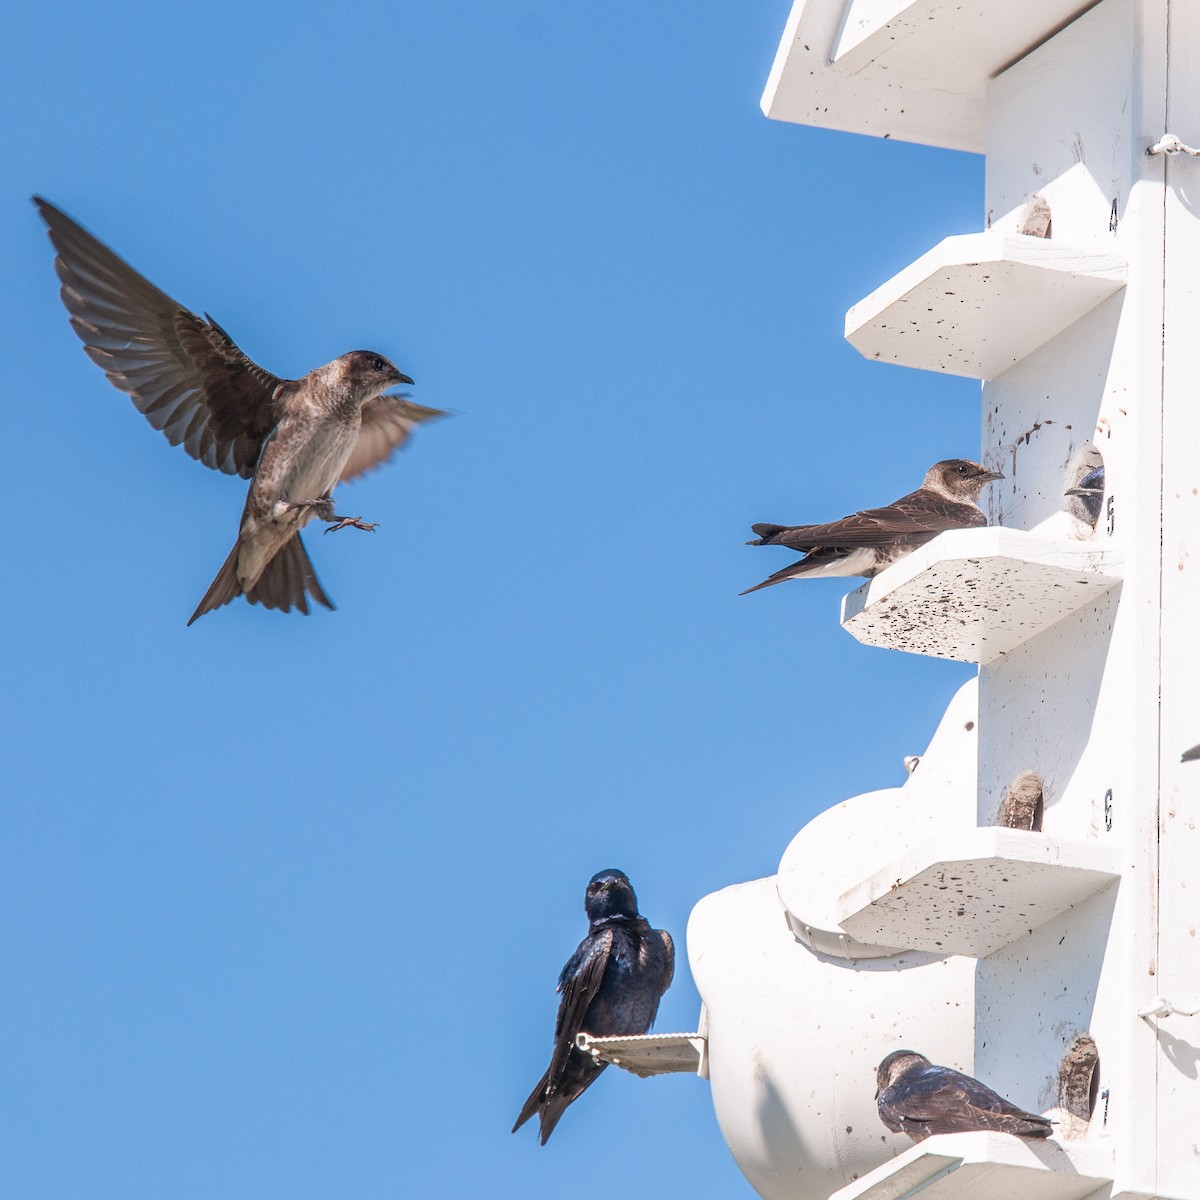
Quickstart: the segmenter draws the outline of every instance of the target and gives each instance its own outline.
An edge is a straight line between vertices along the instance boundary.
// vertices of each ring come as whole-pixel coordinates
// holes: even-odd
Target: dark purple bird
[[[1094,526],[1099,518],[1105,492],[1106,478],[1105,468],[1103,464],[1088,471],[1075,486],[1067,489],[1064,494],[1079,499],[1090,523]]]
[[[673,979],[674,951],[672,939],[666,931],[652,929],[638,911],[636,896],[627,876],[612,868],[592,876],[584,897],[590,930],[560,973],[557,990],[561,993],[550,1065],[527,1099],[514,1126],[513,1133],[536,1113],[540,1116],[540,1142],[544,1145],[566,1108],[598,1077],[607,1064],[597,1062],[576,1047],[576,1037],[581,1031],[598,1037],[645,1034],[651,1027],[661,998]]]
[[[920,488],[885,507],[866,510],[827,524],[796,526],[754,524],[751,529],[759,536],[748,545],[778,545],[806,553],[804,557],[740,594],[747,594],[787,580],[808,577],[871,577],[947,530],[986,526],[987,519],[977,504],[983,486],[1004,476],[970,460],[952,459],[935,463],[928,471]]]
[[[85,350],[156,428],[206,466],[251,480],[236,544],[188,623],[241,595],[268,608],[308,610],[308,597],[331,609],[298,533],[313,517],[332,523],[329,530],[352,526],[370,531],[375,525],[334,514],[331,492],[339,480],[349,480],[386,460],[421,422],[445,414],[384,392],[393,385],[413,383],[382,355],[362,350],[346,354],[294,381],[277,377],[252,362],[211,317],[200,318],[168,297],[48,201],[33,197],[55,248],[61,295]]]
[[[881,1121],[892,1131],[905,1133],[916,1142],[936,1134],[975,1131],[1003,1132],[1026,1138],[1047,1138],[1052,1133],[1052,1122],[1043,1116],[1020,1109],[977,1080],[950,1068],[933,1065],[922,1055],[903,1049],[888,1055],[878,1067],[876,1099]]]

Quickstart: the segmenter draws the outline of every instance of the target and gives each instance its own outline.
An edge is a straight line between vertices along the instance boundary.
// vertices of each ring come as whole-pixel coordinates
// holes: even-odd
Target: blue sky
[[[681,961],[657,1028],[693,1029],[700,1005],[682,952],[689,908],[708,891],[771,872],[796,829],[828,803],[903,779],[901,756],[921,750],[968,668],[861,647],[838,628],[838,580],[736,595],[787,560],[743,545],[750,522],[820,520],[898,497],[938,458],[978,453],[978,385],[865,362],[841,339],[844,310],[943,236],[980,227],[982,158],[767,122],[757,104],[787,13],[787,0],[718,5],[425,3],[264,6],[11,4],[2,17],[4,343],[8,378],[0,419],[7,460],[2,906],[6,915],[0,1139],[7,1195],[23,1198],[307,1198],[752,1195],[722,1143],[705,1082],[682,1075],[644,1082],[612,1069],[565,1117],[546,1149],[508,1128],[548,1057],[558,971],[582,934],[585,880],[610,865],[630,873],[648,917],[675,933]],[[67,210],[179,301],[218,319],[252,357],[279,375],[297,375],[353,347],[380,349],[417,380],[413,398],[458,415],[423,429],[394,464],[339,492],[339,510],[380,522],[378,533],[307,537],[317,571],[339,610],[301,619],[238,604],[184,626],[233,541],[245,488],[169,447],[79,349],[57,296],[51,249],[27,197],[37,190]]]

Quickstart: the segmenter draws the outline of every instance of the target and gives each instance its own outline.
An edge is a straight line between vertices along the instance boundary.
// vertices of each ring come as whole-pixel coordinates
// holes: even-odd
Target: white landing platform
[[[1126,285],[1127,260],[1095,249],[1074,248],[1049,239],[992,231],[987,233],[950,236],[850,309],[845,321],[845,338],[868,359],[989,381],[1009,369]]]
[[[1029,1141],[1005,1134],[974,1132],[933,1136],[846,1187],[834,1192],[830,1200],[901,1200],[920,1195],[923,1200],[1080,1200],[1109,1184],[1111,1179],[1080,1173],[1055,1140]]]
[[[1098,550],[1092,542],[1055,542],[1026,531],[994,527],[945,532],[843,598],[841,620],[843,627],[862,643],[984,665],[1018,646],[1120,584],[1120,563],[1111,551]]]
[[[987,956],[1118,880],[1121,865],[1117,847],[1097,842],[1062,842],[1042,833],[984,827],[943,834],[921,843],[842,894],[837,901],[839,925],[852,937],[864,942],[979,958]]]

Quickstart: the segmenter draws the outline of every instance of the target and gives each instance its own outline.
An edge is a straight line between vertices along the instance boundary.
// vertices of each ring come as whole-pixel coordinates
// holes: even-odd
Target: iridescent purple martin
[[[526,1101],[513,1128],[514,1133],[537,1112],[540,1119],[540,1142],[544,1145],[567,1107],[590,1086],[608,1064],[598,1063],[576,1047],[576,1037],[581,1031],[596,1036],[642,1035],[651,1028],[661,998],[673,979],[674,951],[672,939],[666,931],[652,929],[638,911],[637,898],[626,874],[611,868],[593,876],[586,888],[585,909],[589,922],[589,931],[561,972],[556,990],[561,993],[550,1065]]]
[[[392,386],[414,382],[382,355],[365,350],[348,353],[294,381],[277,377],[250,360],[211,317],[201,318],[175,302],[47,200],[33,197],[57,253],[55,265],[71,324],[89,356],[167,439],[210,468],[251,480],[235,546],[189,621],[244,595],[250,603],[308,614],[308,598],[333,609],[317,578],[298,532],[314,517],[331,523],[327,532],[349,526],[370,530],[374,525],[333,512],[332,488],[380,464],[405,443],[416,424],[444,414],[385,391]]]
[[[1094,527],[1099,517],[1105,492],[1105,483],[1106,477],[1104,464],[1087,472],[1074,487],[1066,489],[1064,495],[1079,498],[1086,513],[1086,518]]]
[[[880,1118],[889,1130],[905,1133],[915,1142],[937,1134],[973,1131],[1003,1132],[1026,1138],[1046,1138],[1052,1133],[1052,1122],[1043,1116],[1020,1109],[977,1080],[953,1069],[934,1065],[922,1055],[904,1049],[888,1054],[878,1067],[876,1098]]]
[[[756,524],[751,529],[760,536],[746,544],[757,546],[777,545],[806,553],[803,558],[772,574],[768,579],[744,591],[744,595],[787,580],[808,577],[871,577],[947,530],[985,526],[988,520],[976,503],[985,484],[1004,476],[970,460],[953,459],[935,463],[928,471],[920,488],[885,507],[865,510],[826,524],[795,526]]]

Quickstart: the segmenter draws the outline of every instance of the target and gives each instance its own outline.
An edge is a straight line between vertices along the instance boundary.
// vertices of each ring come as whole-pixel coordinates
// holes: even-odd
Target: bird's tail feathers
[[[972,1107],[969,1116],[961,1127],[962,1130],[972,1129],[1007,1133],[1024,1138],[1045,1138],[1052,1135],[1055,1122],[1045,1116],[1022,1110],[1003,1101],[1002,1105],[989,1108]]]
[[[237,562],[241,543],[236,543],[196,609],[187,622],[188,627],[201,616],[230,602],[243,592],[237,577]]]
[[[293,606],[306,615],[309,611],[308,596],[331,610],[335,607],[322,588],[297,532],[281,548],[268,563],[261,577],[251,590],[244,593],[237,575],[237,565],[241,542],[236,544],[188,622],[189,626],[201,616],[230,602],[243,593],[249,602],[288,612]]]
[[[568,1097],[558,1093],[554,1093],[546,1099],[541,1110],[539,1136],[541,1145],[545,1145],[554,1129],[569,1105],[577,1097],[573,1096]]]
[[[539,1117],[539,1140],[541,1145],[545,1145],[565,1111],[599,1075],[605,1064],[601,1064],[601,1070],[597,1070],[578,1085],[559,1090],[550,1088],[550,1070],[545,1073],[527,1099],[512,1129],[514,1133],[536,1113]]]
[[[549,1081],[549,1071],[546,1071],[527,1099],[511,1131],[514,1133],[538,1111],[542,1103]]]
[[[999,1127],[1004,1131],[1011,1132],[1023,1137],[1032,1138],[1046,1138],[1052,1136],[1054,1123],[1047,1118],[1026,1112],[1016,1125],[1010,1124]]]
[[[806,559],[802,559],[776,572],[763,581],[743,591],[738,595],[746,595],[751,593],[800,576],[804,573],[802,566]]]
[[[250,603],[287,612],[294,606],[305,615],[309,613],[308,596],[329,609],[334,609],[333,603],[323,591],[300,537],[298,531],[281,548],[270,561],[259,580],[246,595]]]
[[[751,526],[752,531],[759,536],[755,539],[747,542],[746,545],[763,545],[770,544],[773,539],[790,527],[767,523],[759,523]]]

